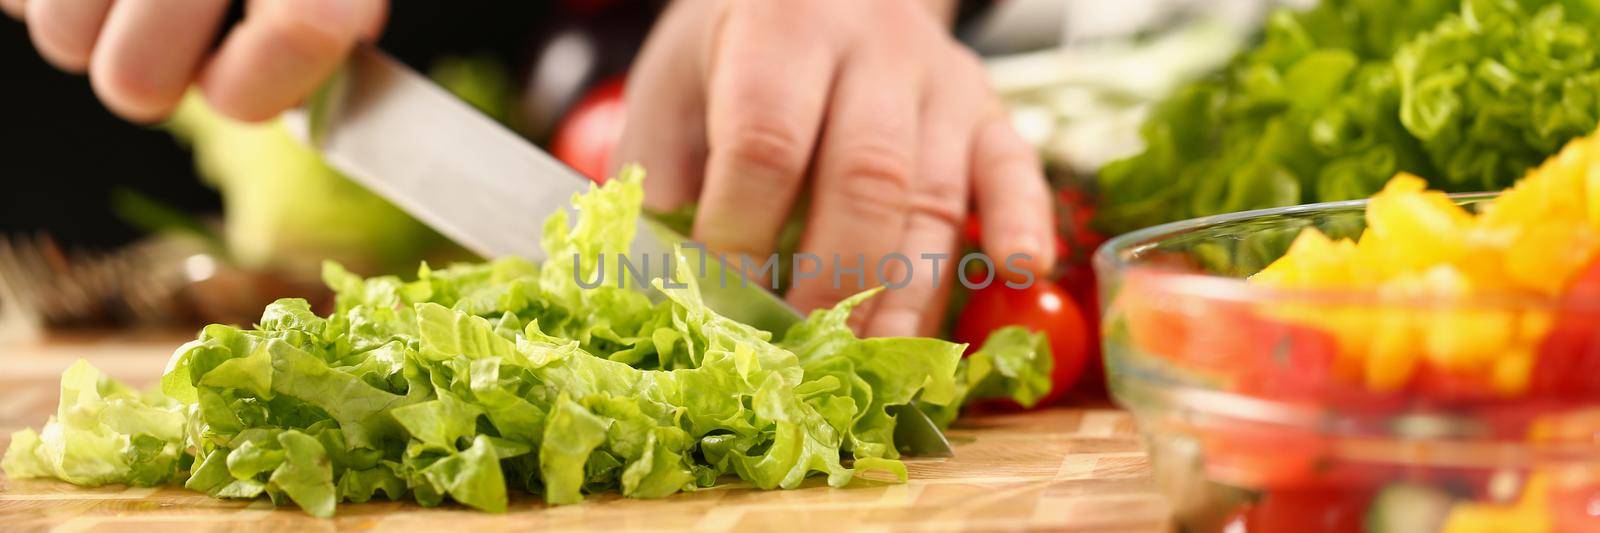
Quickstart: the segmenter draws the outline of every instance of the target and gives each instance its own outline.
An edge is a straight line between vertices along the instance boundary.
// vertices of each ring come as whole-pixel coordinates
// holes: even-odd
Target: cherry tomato
[[[1598,257],[1581,273],[1562,299],[1572,305],[1569,310],[1558,315],[1553,329],[1541,344],[1539,357],[1533,372],[1531,388],[1533,393],[1573,399],[1591,396],[1600,392],[1600,306],[1600,264]]]
[[[567,113],[558,126],[551,144],[553,155],[592,180],[603,183],[606,179],[611,157],[620,139],[625,123],[624,76],[618,76],[607,80],[594,87]]]
[[[1058,221],[1059,225],[1058,232],[1070,246],[1061,248],[1062,258],[1072,264],[1087,265],[1093,252],[1107,240],[1105,236],[1094,230],[1092,225],[1097,210],[1088,194],[1081,189],[1070,187],[1057,190]]]
[[[1301,491],[1270,491],[1260,500],[1235,516],[1224,531],[1238,531],[1241,524],[1242,530],[1249,533],[1339,533],[1350,532],[1357,533],[1363,530],[1364,517],[1373,496],[1370,491],[1342,490],[1305,490]]]
[[[1052,373],[1052,390],[1038,405],[1048,405],[1072,388],[1084,370],[1090,337],[1082,314],[1068,293],[1052,281],[1039,279],[1025,289],[1011,289],[998,280],[986,287],[973,291],[957,320],[954,335],[955,341],[968,343],[976,350],[991,332],[1002,327],[1016,325],[1047,334],[1054,361]]]
[[[1084,367],[1077,382],[1080,389],[1103,395],[1105,391],[1104,369],[1100,348],[1100,318],[1096,276],[1089,262],[1092,251],[1106,240],[1087,227],[1094,214],[1094,208],[1080,190],[1068,188],[1059,190],[1057,197],[1058,220],[1063,221],[1054,238],[1058,257],[1057,270],[1062,274],[1054,281],[1062,287],[1076,305],[1085,322]],[[967,217],[962,229],[962,242],[975,248],[982,247],[982,222],[976,215]]]
[[[1081,390],[1095,393],[1103,397],[1106,391],[1106,379],[1102,354],[1100,302],[1098,292],[1097,277],[1092,267],[1087,262],[1068,266],[1058,281],[1068,292],[1083,311],[1089,336],[1086,346],[1086,365],[1079,386]]]
[[[980,247],[982,239],[982,226],[980,218],[975,215],[969,215],[963,224],[962,233],[962,243],[975,247]]]

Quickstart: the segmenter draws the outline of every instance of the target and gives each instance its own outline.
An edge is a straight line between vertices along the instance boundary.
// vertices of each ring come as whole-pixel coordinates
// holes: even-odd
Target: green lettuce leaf
[[[1592,30],[1600,20],[1593,0],[1422,0],[1396,3],[1376,0],[1327,0],[1304,12],[1281,8],[1270,16],[1260,44],[1241,53],[1224,71],[1181,88],[1157,107],[1140,131],[1146,146],[1141,154],[1103,166],[1097,178],[1101,200],[1096,223],[1112,234],[1179,219],[1258,208],[1369,197],[1398,171],[1432,178],[1431,187],[1451,191],[1499,190],[1568,141],[1593,129],[1600,114],[1600,56]]]
[[[955,394],[957,401],[941,404],[925,403],[918,405],[941,427],[950,424],[959,413],[959,406],[975,400],[1004,398],[1024,407],[1032,407],[1050,392],[1052,384],[1050,378],[1054,363],[1048,338],[1043,332],[1032,332],[1020,326],[1008,326],[992,332],[979,349],[962,361],[955,374]]]
[[[576,224],[559,212],[544,227],[543,243],[553,260],[538,265],[517,259],[419,269],[416,278],[362,277],[329,263],[322,276],[336,294],[332,313],[320,317],[305,300],[287,299],[270,304],[252,328],[212,325],[174,352],[161,383],[162,397],[138,397],[81,362],[63,377],[62,409],[41,433],[17,433],[3,465],[13,477],[54,477],[81,484],[185,482],[185,487],[220,498],[268,497],[316,516],[331,516],[339,502],[408,498],[429,506],[451,501],[489,512],[505,511],[511,489],[536,493],[552,504],[576,504],[592,493],[615,490],[628,497],[655,498],[712,485],[722,476],[737,476],[762,489],[798,487],[809,475],[826,476],[829,485],[844,486],[863,468],[906,477],[895,446],[892,407],[917,402],[954,412],[973,389],[1030,398],[1040,393],[1025,371],[1041,371],[1019,340],[1002,356],[984,352],[962,364],[962,345],[929,338],[858,339],[846,325],[852,309],[877,291],[869,291],[811,315],[776,343],[773,334],[730,320],[704,305],[694,279],[652,282],[658,298],[611,283],[584,289],[578,279],[593,279],[601,257],[627,252],[642,201],[642,172],[631,167],[602,187],[575,198]],[[968,383],[974,374],[1005,376]],[[676,271],[690,272],[684,256]]]
[[[7,475],[15,478],[50,477],[80,485],[93,486],[118,483],[139,486],[159,485],[176,479],[187,417],[186,409],[175,402],[142,397],[127,387],[107,377],[83,360],[79,360],[62,375],[59,408],[40,432],[24,429],[13,433],[11,443],[0,463]]]

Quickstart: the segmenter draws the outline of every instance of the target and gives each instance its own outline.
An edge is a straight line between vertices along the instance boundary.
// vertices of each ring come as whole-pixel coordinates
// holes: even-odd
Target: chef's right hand
[[[357,41],[376,38],[387,15],[387,0],[254,0],[249,2],[245,19],[212,49],[230,0],[0,0],[4,12],[27,23],[32,41],[45,59],[67,72],[87,72],[95,93],[112,112],[131,121],[149,123],[168,117],[190,85],[197,85],[213,107],[223,114],[239,120],[259,121],[271,118],[304,100],[338,67]]]

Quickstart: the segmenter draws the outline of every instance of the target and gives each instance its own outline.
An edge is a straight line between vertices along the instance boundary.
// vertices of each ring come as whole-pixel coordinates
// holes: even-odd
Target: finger
[[[376,42],[382,33],[388,18],[389,9],[388,0],[357,0],[357,9],[359,10],[357,28],[359,40],[363,42]]]
[[[986,96],[980,85],[951,80],[970,79],[940,75],[941,80],[926,87],[920,127],[915,176],[904,237],[897,252],[908,258],[911,266],[906,272],[885,272],[883,283],[892,287],[878,298],[878,306],[868,320],[865,332],[870,337],[933,335],[943,311],[955,268],[959,231],[968,203],[971,136],[978,117],[971,104]],[[957,73],[979,78],[974,71],[962,70]],[[903,280],[904,287],[892,288]]]
[[[876,263],[899,247],[905,234],[915,162],[920,79],[907,63],[888,50],[868,51],[849,61],[839,78],[819,151],[813,202],[800,250],[823,258],[820,277],[796,280],[788,296],[791,303],[803,310],[828,306],[858,291],[873,280],[842,271],[861,262],[869,274]],[[870,302],[862,317],[870,316],[875,303]]]
[[[776,238],[800,190],[821,123],[837,52],[814,44],[815,35],[827,29],[793,21],[813,19],[798,10],[815,9],[814,3],[764,2],[730,2],[719,41],[711,53],[708,120],[709,161],[694,232],[696,239],[721,252],[764,256],[772,252]]]
[[[113,112],[134,122],[151,122],[163,118],[170,113],[190,84],[201,60],[214,38],[218,26],[228,7],[228,0],[121,0],[112,4],[93,47],[88,66],[92,86],[100,100]]]
[[[381,0],[276,0],[253,3],[243,22],[228,36],[201,76],[200,86],[208,100],[219,112],[239,120],[256,121],[269,119],[306,98],[335,70],[362,35],[381,22],[385,10]]]
[[[1015,269],[1021,269],[1037,277],[1047,275],[1055,260],[1051,199],[1037,154],[1013,129],[1005,112],[996,105],[979,126],[973,150],[974,195],[979,215],[982,219],[984,251],[992,257],[1001,275],[1005,277],[1016,277]]]
[[[27,8],[28,0],[0,0],[0,11],[4,11],[9,16],[18,20],[24,20]]]
[[[647,170],[645,206],[658,211],[671,211],[698,198],[707,152],[705,136],[706,107],[701,62],[695,53],[704,40],[688,33],[701,27],[699,23],[687,23],[708,16],[710,3],[703,2],[677,2],[671,6],[645,44],[629,76],[625,93],[624,131],[613,154],[609,174],[614,175],[622,164],[637,163]]]
[[[356,0],[356,8],[359,12],[357,28],[360,40],[369,42],[376,41],[381,34],[388,15],[388,0],[380,0],[366,1]],[[247,0],[247,13],[254,13],[260,9],[257,4],[268,2],[276,2],[282,0]],[[351,0],[335,0],[339,1],[353,1]]]
[[[87,67],[96,41],[99,37],[111,6],[112,0],[32,0],[26,3],[29,34],[32,41],[42,57],[58,68],[71,72],[83,72]]]

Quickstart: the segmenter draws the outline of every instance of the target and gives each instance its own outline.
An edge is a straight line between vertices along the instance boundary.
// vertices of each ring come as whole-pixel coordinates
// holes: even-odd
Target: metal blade
[[[548,259],[538,243],[544,218],[559,209],[570,209],[571,196],[590,187],[588,179],[374,47],[362,46],[353,53],[344,72],[326,87],[309,110],[295,110],[283,118],[293,134],[322,153],[332,166],[473,252],[486,257],[519,256],[537,261]],[[744,282],[738,271],[707,254],[706,268],[698,267],[699,254],[690,253],[691,275],[697,276],[706,304],[720,314],[779,335],[801,319],[800,314],[758,284]],[[657,224],[643,220],[629,258],[662,258],[686,239]]]
[[[914,401],[909,404],[889,406],[888,410],[896,419],[893,437],[898,448],[908,455],[923,457],[953,457],[954,452],[947,438],[930,417]]]

